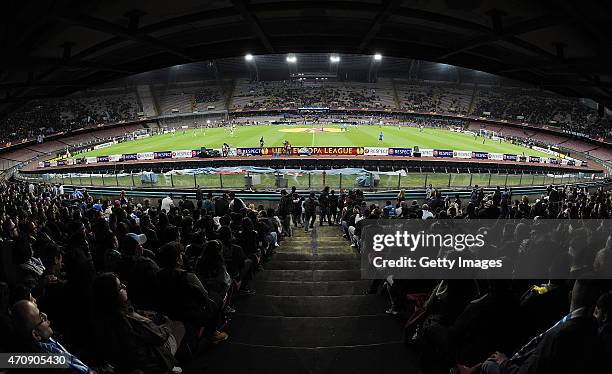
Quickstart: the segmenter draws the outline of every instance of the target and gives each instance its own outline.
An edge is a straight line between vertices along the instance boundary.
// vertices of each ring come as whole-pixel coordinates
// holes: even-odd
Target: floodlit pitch
[[[341,131],[340,126],[330,125],[308,127],[304,126],[269,125],[265,126],[237,126],[232,137],[228,128],[191,129],[184,132],[178,131],[174,134],[169,133],[117,144],[112,146],[80,154],[78,157],[86,156],[90,157],[114,154],[191,149],[210,148],[221,148],[224,142],[233,147],[259,147],[259,140],[263,136],[266,147],[281,147],[286,139],[295,147],[327,146],[388,147],[411,147],[418,146],[423,149],[441,149],[506,153],[530,156],[549,156],[532,149],[507,142],[488,139],[483,143],[483,138],[441,129],[426,128],[422,133],[416,127],[378,126],[349,126],[348,131]],[[384,135],[384,141],[378,142],[380,130]]]

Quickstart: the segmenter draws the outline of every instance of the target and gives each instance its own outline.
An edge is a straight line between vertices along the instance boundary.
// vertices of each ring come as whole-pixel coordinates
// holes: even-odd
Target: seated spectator
[[[0,352],[9,352],[12,342],[12,338],[14,333],[13,328],[9,314],[10,290],[8,283],[0,282]]]
[[[231,297],[230,293],[232,284],[232,280],[226,268],[223,256],[223,246],[219,240],[214,240],[206,243],[202,256],[198,260],[196,266],[196,274],[209,294],[214,293],[220,296],[221,299],[228,300],[226,309],[228,308]]]
[[[240,283],[240,295],[250,295],[255,294],[255,290],[250,288],[249,283],[252,278],[255,267],[257,263],[247,256],[241,246],[235,243],[231,230],[228,226],[221,226],[217,232],[218,238],[222,245],[224,261],[231,277]]]
[[[166,316],[160,314],[134,311],[129,302],[126,288],[113,273],[103,273],[98,275],[94,283],[95,341],[99,358],[110,363],[120,372],[128,372],[139,369],[147,372],[152,371],[170,371],[176,364],[175,355],[185,333],[185,328],[182,323],[170,321]]]
[[[424,220],[426,220],[434,217],[433,213],[428,209],[430,209],[428,205],[429,204],[424,204],[423,203],[421,212],[422,212],[421,218]]]
[[[598,323],[599,336],[603,345],[602,350],[602,357],[609,357],[612,353],[612,292],[609,291],[600,296],[596,304],[594,315]]]
[[[577,280],[573,286],[570,313],[545,332],[535,337],[509,358],[505,354],[497,352],[480,366],[480,372],[484,374],[494,373],[498,374],[526,372],[537,373],[559,373],[598,372],[602,365],[598,338],[596,322],[592,314],[598,295],[598,290],[593,281]],[[475,370],[463,366],[459,368],[463,372],[471,372]]]
[[[17,338],[12,348],[13,352],[42,353],[53,353],[67,355],[67,362],[72,372],[79,373],[90,373],[92,369],[77,357],[73,355],[54,337],[54,333],[47,315],[39,310],[36,304],[27,300],[21,300],[14,304],[11,309],[11,313],[14,330]]]
[[[139,308],[153,308],[155,305],[156,293],[154,287],[156,279],[156,275],[159,270],[157,263],[151,258],[143,255],[144,249],[142,245],[146,243],[146,236],[143,234],[138,235],[133,233],[127,233],[122,240],[121,247],[122,256],[117,265],[117,272],[120,277],[130,289],[131,302]]]
[[[166,314],[173,320],[177,320],[195,328],[204,327],[204,332],[209,339],[214,342],[225,341],[229,335],[216,329],[220,323],[223,306],[223,300],[219,297],[213,298],[209,294],[195,274],[182,269],[182,246],[177,242],[172,242],[160,247],[159,262],[161,269],[157,274],[157,297],[160,310]]]

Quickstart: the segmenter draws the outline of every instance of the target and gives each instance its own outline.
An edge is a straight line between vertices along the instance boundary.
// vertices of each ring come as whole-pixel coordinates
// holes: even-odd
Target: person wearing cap
[[[424,220],[432,218],[434,218],[434,217],[433,213],[428,209],[430,209],[428,205],[429,204],[423,204],[422,207],[422,219]]]
[[[130,294],[132,303],[141,308],[152,308],[155,304],[155,292],[154,288],[156,275],[159,270],[157,263],[148,256],[143,255],[145,252],[152,256],[152,252],[145,249],[143,247],[147,240],[146,234],[127,233],[122,239],[120,245],[120,249],[122,256],[117,266],[117,272],[120,277],[130,288]]]

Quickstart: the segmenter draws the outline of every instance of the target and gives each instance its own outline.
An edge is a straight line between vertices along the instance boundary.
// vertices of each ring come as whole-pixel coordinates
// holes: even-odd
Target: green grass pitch
[[[266,125],[262,126],[237,126],[232,138],[229,128],[193,129],[177,130],[175,135],[169,134],[158,135],[138,140],[126,142],[80,154],[79,157],[87,156],[91,157],[96,156],[144,152],[199,149],[203,147],[212,148],[220,148],[225,141],[232,147],[259,147],[259,140],[263,135],[266,147],[282,146],[283,140],[288,140],[293,147],[312,146],[347,146],[370,147],[412,147],[416,145],[423,149],[443,149],[531,155],[549,157],[546,154],[521,146],[489,139],[483,145],[481,136],[476,139],[472,136],[443,129],[426,128],[420,133],[418,128],[368,125],[350,126],[348,131],[339,132],[339,127],[334,125],[323,125],[325,131],[321,132],[319,125],[314,132],[310,126],[290,125]],[[378,141],[379,131],[383,131],[383,142]]]

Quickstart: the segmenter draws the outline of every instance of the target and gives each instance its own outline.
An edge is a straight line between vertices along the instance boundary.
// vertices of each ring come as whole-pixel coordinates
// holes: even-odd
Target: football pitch
[[[423,149],[457,150],[515,154],[520,155],[549,156],[541,152],[506,142],[494,141],[488,138],[483,144],[483,138],[441,129],[425,128],[421,133],[418,128],[410,127],[383,126],[369,125],[349,126],[347,131],[342,131],[340,127],[335,125],[318,125],[314,127],[299,125],[265,125],[261,126],[237,126],[233,134],[229,128],[189,129],[185,130],[177,129],[175,134],[167,133],[117,144],[97,150],[81,153],[79,157],[104,156],[114,154],[127,154],[131,153],[199,149],[203,147],[210,148],[221,148],[224,142],[233,147],[260,147],[260,137],[264,138],[264,147],[280,147],[286,139],[295,147],[307,147],[318,146],[331,147],[335,146],[350,147],[411,147],[418,146]],[[379,142],[379,134],[382,130],[383,140]]]

